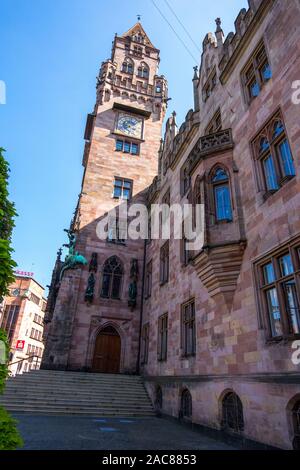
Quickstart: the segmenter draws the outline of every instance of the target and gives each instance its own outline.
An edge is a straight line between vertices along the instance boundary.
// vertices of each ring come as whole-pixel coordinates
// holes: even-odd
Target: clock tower
[[[83,160],[84,171],[81,190],[71,229],[74,242],[76,238],[75,250],[86,258],[88,265],[72,270],[66,270],[60,280],[56,269],[50,288],[51,303],[47,310],[46,346],[43,361],[43,368],[73,370],[87,370],[95,372],[136,372],[139,346],[142,281],[144,257],[144,240],[127,240],[125,222],[120,216],[108,231],[107,240],[99,239],[97,232],[98,223],[114,209],[118,212],[125,199],[129,204],[145,202],[147,189],[158,172],[158,156],[163,122],[167,104],[167,83],[165,77],[158,74],[159,50],[155,48],[139,22],[122,36],[114,35],[111,58],[102,63],[97,82],[96,104],[93,113],[88,115],[85,133],[85,144]]]

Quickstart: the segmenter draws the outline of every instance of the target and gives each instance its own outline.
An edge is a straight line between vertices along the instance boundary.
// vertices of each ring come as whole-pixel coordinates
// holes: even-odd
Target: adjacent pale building
[[[39,369],[44,349],[43,339],[44,321],[44,315],[46,304],[46,300],[44,297],[44,288],[28,273],[21,274],[15,273],[15,280],[9,287],[9,295],[5,297],[2,306],[0,313],[0,328],[6,331],[9,340],[10,348],[10,370],[13,375],[22,373],[34,369]]]

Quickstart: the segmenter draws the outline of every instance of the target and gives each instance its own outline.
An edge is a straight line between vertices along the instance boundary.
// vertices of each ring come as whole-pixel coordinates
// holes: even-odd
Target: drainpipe
[[[140,364],[141,344],[142,328],[143,316],[144,296],[144,285],[145,277],[146,257],[146,253],[147,241],[145,238],[144,243],[143,264],[142,284],[141,297],[140,318],[139,338],[138,349],[138,353],[136,369],[138,376],[140,372]]]

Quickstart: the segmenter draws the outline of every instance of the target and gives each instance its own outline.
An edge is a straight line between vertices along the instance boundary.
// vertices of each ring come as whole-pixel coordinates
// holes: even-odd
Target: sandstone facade
[[[104,300],[100,298],[101,274],[99,270],[94,303],[87,305],[83,300],[89,274],[87,268],[66,274],[61,284],[48,336],[45,366],[76,369],[91,368],[97,334],[108,325],[115,328],[121,338],[121,372],[142,372],[154,403],[161,412],[213,428],[224,429],[263,443],[288,449],[299,446],[300,422],[300,383],[299,366],[292,361],[294,341],[300,338],[299,294],[300,250],[300,162],[299,158],[300,139],[299,106],[293,98],[293,85],[299,78],[300,63],[299,44],[300,6],[298,0],[249,0],[249,8],[241,11],[235,22],[236,31],[224,39],[219,19],[215,35],[210,34],[204,39],[200,71],[196,70],[193,81],[195,104],[178,130],[175,114],[168,120],[163,145],[159,148],[161,124],[164,116],[166,95],[142,103],[138,94],[110,85],[99,85],[92,137],[87,145],[83,187],[75,222],[79,231],[78,250],[89,259],[94,251],[98,253],[100,270],[108,256],[116,255],[122,260],[124,271],[121,300]],[[113,176],[126,176],[134,181],[133,200],[146,201],[149,205],[169,199],[171,205],[201,202],[205,207],[205,243],[201,252],[192,252],[186,260],[182,241],[170,238],[168,251],[168,277],[162,281],[161,260],[165,240],[153,240],[145,245],[140,241],[128,241],[125,246],[100,243],[95,234],[96,222],[117,202],[111,198]],[[138,161],[129,156],[116,156],[111,131],[114,127],[116,102],[152,112],[145,123],[145,135]],[[131,259],[138,259],[139,268],[137,305],[133,310],[128,307],[127,287],[129,283]],[[195,336],[195,349],[185,350],[186,343],[194,340],[184,338],[183,311],[190,301],[195,316],[188,326]],[[114,58],[102,66],[105,73],[123,60],[124,52],[116,46],[125,39],[116,37]],[[165,81],[155,75],[155,63],[145,58],[150,70],[149,84],[161,79],[165,90]],[[216,188],[220,183],[222,187],[220,201]],[[167,326],[160,318],[167,313]],[[225,203],[219,214],[217,204]],[[135,367],[140,350],[139,368]]]

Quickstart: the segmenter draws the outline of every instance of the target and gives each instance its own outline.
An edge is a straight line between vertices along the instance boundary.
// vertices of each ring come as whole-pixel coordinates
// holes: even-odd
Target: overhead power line
[[[172,30],[176,36],[188,53],[192,58],[195,63],[198,63],[198,61],[194,56],[186,44],[179,35],[167,18],[163,13],[159,7],[157,5],[154,0],[151,0],[151,1],[155,7],[162,17],[166,22]]]
[[[169,3],[168,0],[164,0],[164,1],[177,20],[182,27],[185,32],[198,51],[198,52],[202,53],[201,52],[200,48],[194,40],[185,26]]]

